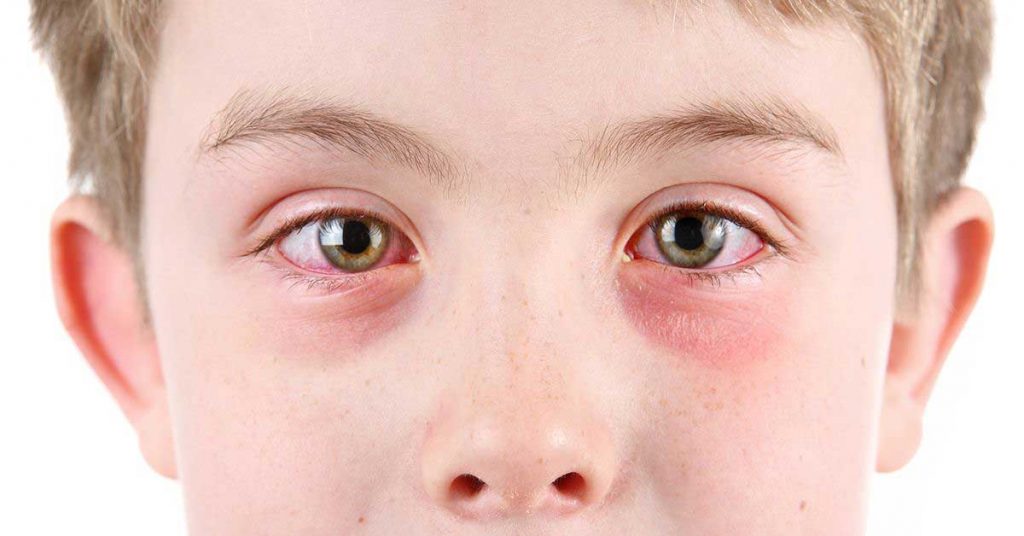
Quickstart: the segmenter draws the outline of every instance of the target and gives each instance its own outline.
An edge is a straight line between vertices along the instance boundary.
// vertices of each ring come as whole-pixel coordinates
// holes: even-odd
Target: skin
[[[863,41],[838,26],[762,31],[725,4],[666,11],[632,3],[389,3],[178,0],[168,3],[149,111],[141,249],[149,322],[145,322],[129,256],[114,243],[94,199],[76,195],[58,208],[52,227],[54,278],[61,318],[138,431],[142,451],[156,471],[182,480],[191,534],[656,534],[862,534],[870,474],[905,465],[919,443],[921,415],[936,374],[980,291],[993,230],[988,205],[974,190],[957,189],[926,226],[922,279],[929,290],[919,313],[896,315],[896,210],[889,171],[882,86]],[[293,137],[282,143],[247,142],[205,153],[201,145],[221,111],[239,91],[296,91],[359,105],[440,145],[463,162],[461,183],[447,190],[415,170]],[[584,177],[566,171],[580,140],[611,122],[648,115],[689,103],[774,98],[804,111],[834,134],[836,153],[803,141],[722,140],[679,147],[660,158],[642,158]],[[329,287],[296,281],[296,267],[279,254],[245,256],[268,232],[311,207],[372,208],[387,217],[419,255]],[[736,273],[713,282],[650,259],[624,257],[634,237],[657,209],[685,199],[708,200],[740,210],[785,246],[788,254],[751,258],[757,272]]]

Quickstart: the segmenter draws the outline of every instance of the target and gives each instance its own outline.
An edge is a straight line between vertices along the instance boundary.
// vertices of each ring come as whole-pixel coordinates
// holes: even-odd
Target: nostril
[[[453,480],[450,486],[450,494],[453,499],[473,499],[487,484],[473,475],[469,474],[461,474]]]
[[[586,493],[586,482],[582,475],[576,472],[571,472],[563,475],[554,481],[552,484],[558,492],[565,496],[576,499],[582,500]]]

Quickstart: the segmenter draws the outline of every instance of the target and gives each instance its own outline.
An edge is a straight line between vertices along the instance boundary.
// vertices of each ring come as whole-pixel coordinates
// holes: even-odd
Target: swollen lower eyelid
[[[656,345],[667,350],[676,357],[715,366],[742,366],[756,361],[758,351],[774,346],[780,335],[778,325],[767,311],[773,300],[760,293],[755,297],[745,290],[741,291],[739,278],[750,272],[760,276],[757,264],[723,272],[683,272],[676,268],[643,261],[633,266],[623,266],[617,277],[616,291],[626,317],[639,333]],[[723,280],[736,279],[737,289],[726,289]],[[728,296],[734,290],[740,293]]]

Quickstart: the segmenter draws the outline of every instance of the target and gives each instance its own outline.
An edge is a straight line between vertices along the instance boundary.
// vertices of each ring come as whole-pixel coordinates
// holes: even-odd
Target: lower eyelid
[[[341,298],[353,302],[366,302],[365,304],[351,303],[348,309],[355,311],[368,309],[407,288],[419,277],[420,270],[415,264],[398,263],[360,272],[344,273],[332,275],[305,272],[269,259],[265,259],[287,291],[296,292],[304,296],[328,298]]]
[[[750,357],[759,354],[751,349],[765,348],[775,335],[774,324],[764,313],[771,301],[765,293],[753,300],[748,288],[723,286],[711,289],[707,284],[696,283],[689,285],[682,283],[685,288],[667,288],[663,270],[673,270],[673,267],[656,267],[655,263],[647,262],[630,269],[623,269],[616,277],[616,293],[622,307],[622,313],[638,331],[652,342],[670,351],[674,356],[715,367],[750,363]],[[767,329],[752,329],[759,324]]]
[[[758,255],[756,260],[725,268],[714,270],[687,269],[642,258],[638,258],[622,265],[621,270],[633,274],[624,278],[637,288],[646,288],[658,295],[667,295],[679,292],[691,292],[708,293],[709,298],[718,298],[735,292],[745,296],[753,289],[758,287],[765,279],[764,269],[772,263],[777,254],[772,251]]]

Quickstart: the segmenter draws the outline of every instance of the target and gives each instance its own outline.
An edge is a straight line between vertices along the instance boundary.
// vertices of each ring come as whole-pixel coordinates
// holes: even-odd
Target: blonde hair
[[[982,113],[982,85],[989,68],[991,33],[990,7],[987,0],[732,0],[746,14],[767,24],[841,22],[860,34],[867,43],[880,70],[887,100],[887,127],[892,179],[898,208],[899,249],[897,299],[902,308],[916,309],[919,283],[919,238],[922,227],[946,193],[958,185],[974,146],[976,127]],[[106,212],[117,241],[130,252],[137,253],[140,222],[143,153],[145,143],[148,75],[156,59],[161,0],[33,0],[32,23],[37,47],[49,61],[65,106],[71,144],[69,175],[75,189],[91,188]]]

